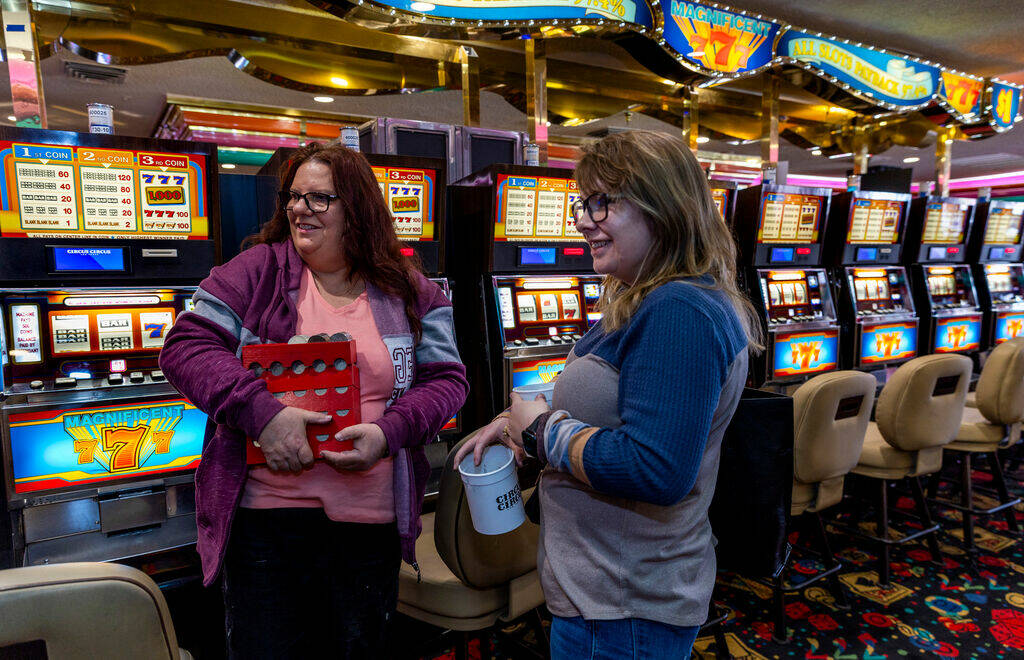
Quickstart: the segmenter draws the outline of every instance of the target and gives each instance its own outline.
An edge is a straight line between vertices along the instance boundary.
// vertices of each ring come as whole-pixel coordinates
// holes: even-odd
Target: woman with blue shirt
[[[590,245],[595,271],[605,276],[600,321],[574,347],[555,385],[551,409],[543,399],[526,402],[513,393],[512,406],[463,447],[456,461],[473,451],[478,462],[486,445],[500,441],[545,463],[539,482],[541,521],[538,563],[548,608],[552,612],[551,651],[552,658],[688,658],[699,627],[706,620],[716,569],[712,532],[707,514],[716,483],[722,437],[739,400],[746,376],[748,347],[758,347],[758,326],[751,304],[737,288],[735,243],[714,205],[704,172],[681,140],[653,132],[633,131],[612,135],[586,148],[575,172],[581,195],[573,208],[576,226]]]

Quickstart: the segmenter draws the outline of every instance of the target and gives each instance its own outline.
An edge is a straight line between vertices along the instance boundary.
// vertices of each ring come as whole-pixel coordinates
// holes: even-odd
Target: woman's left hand
[[[336,452],[325,451],[321,452],[321,457],[330,465],[336,469],[350,471],[364,471],[374,466],[385,454],[387,447],[387,443],[384,433],[378,425],[371,423],[365,423],[346,427],[335,435],[336,440],[353,440],[354,448],[348,451]]]
[[[509,433],[516,444],[522,446],[521,432],[527,427],[540,415],[551,410],[542,393],[538,394],[533,401],[528,401],[521,398],[518,393],[512,392],[511,397],[511,415],[508,426]]]

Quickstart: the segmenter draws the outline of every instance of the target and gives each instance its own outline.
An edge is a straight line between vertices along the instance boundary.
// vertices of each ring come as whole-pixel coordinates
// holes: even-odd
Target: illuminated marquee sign
[[[419,14],[440,18],[451,18],[472,21],[511,21],[522,22],[532,20],[600,18],[637,24],[647,28],[653,28],[653,19],[647,4],[642,0],[437,0],[427,3],[410,0],[376,0],[377,4]]]
[[[1021,89],[1001,83],[992,82],[991,112],[992,120],[997,130],[1007,130],[1012,127],[1017,118],[1020,106]]]
[[[840,83],[850,86],[851,90],[889,105],[906,108],[923,105],[930,102],[938,89],[939,79],[939,69],[913,60],[827,38],[791,30],[781,36],[777,50],[778,55],[811,65]]]
[[[705,69],[726,74],[751,73],[771,63],[773,56],[772,46],[781,27],[779,24],[736,13],[689,2],[674,0],[670,3],[669,14],[664,22],[664,37],[668,45],[679,53],[689,62]]]
[[[863,365],[877,364],[897,360],[909,359],[917,355],[917,322],[904,322],[871,326],[864,326],[861,336],[860,360]]]
[[[975,115],[980,114],[982,93],[984,88],[983,81],[979,79],[946,71],[941,73],[941,88],[940,95],[949,107],[961,115]]]
[[[566,357],[548,358],[536,360],[520,361],[512,363],[512,388],[527,385],[550,383],[555,380],[564,368]]]
[[[980,317],[971,316],[967,317],[956,317],[936,320],[934,347],[934,352],[941,353],[972,351],[980,348],[981,322]]]
[[[176,399],[148,403],[84,409],[54,410],[32,413],[18,413],[10,415],[10,433],[15,493],[24,493],[115,481],[125,478],[192,469],[199,463],[207,418],[185,399]]]
[[[1009,340],[1024,336],[1024,312],[1006,312],[1002,313],[997,313],[995,319],[995,343],[999,344]]]
[[[774,341],[774,378],[783,378],[808,375],[832,370],[837,367],[838,342],[838,330],[834,329],[779,334]]]

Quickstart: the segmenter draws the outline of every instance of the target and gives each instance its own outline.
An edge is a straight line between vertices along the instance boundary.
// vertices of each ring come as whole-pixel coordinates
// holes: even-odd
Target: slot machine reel
[[[255,375],[265,381],[271,394],[285,405],[331,415],[332,421],[325,424],[308,424],[307,439],[315,459],[320,459],[322,451],[347,451],[353,448],[352,440],[340,441],[334,439],[335,434],[344,428],[360,423],[359,371],[356,362],[356,345],[348,333],[340,332],[332,335],[322,334],[312,336],[296,335],[286,343],[248,345],[242,349],[242,362]],[[265,464],[266,460],[256,440],[250,438],[247,448],[247,464]]]

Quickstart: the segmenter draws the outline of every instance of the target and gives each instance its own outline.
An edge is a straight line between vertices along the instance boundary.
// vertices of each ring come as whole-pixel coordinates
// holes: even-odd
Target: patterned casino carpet
[[[772,641],[771,588],[729,573],[720,575],[715,599],[730,613],[723,629],[734,658],[779,658],[865,660],[883,658],[1024,658],[1024,542],[1010,534],[1001,514],[984,520],[976,529],[976,541],[980,549],[973,567],[960,547],[962,535],[957,511],[932,508],[943,528],[940,533],[941,565],[935,565],[922,539],[894,549],[890,588],[878,587],[875,549],[869,542],[833,534],[834,547],[845,565],[841,576],[852,607],[847,612],[836,608],[824,580],[796,594],[787,595],[786,607],[790,644],[784,645]],[[534,629],[520,622],[506,629],[510,636],[537,650],[544,648]],[[535,658],[499,636],[493,640],[494,658]],[[813,558],[797,559],[789,576],[795,585],[820,565]],[[695,645],[695,658],[716,658],[714,636],[704,632]],[[1024,474],[1008,475],[1011,492],[1024,493]],[[894,496],[891,500],[900,508],[912,510],[912,499]],[[893,515],[894,524],[909,531],[913,524]],[[1018,506],[1015,517],[1024,523],[1024,507]],[[987,475],[976,471],[976,484],[987,480]],[[427,658],[455,658],[454,651]],[[470,658],[479,657],[479,648],[471,648]],[[976,503],[986,500],[976,495]]]

